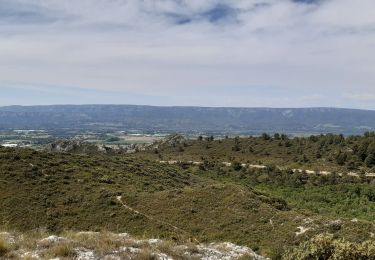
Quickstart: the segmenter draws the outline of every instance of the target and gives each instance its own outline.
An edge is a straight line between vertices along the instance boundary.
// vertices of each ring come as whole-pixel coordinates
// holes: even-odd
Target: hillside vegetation
[[[282,198],[295,208],[320,214],[324,213],[334,217],[363,218],[371,221],[375,220],[373,215],[375,202],[374,176],[368,174],[374,171],[371,159],[375,154],[375,133],[368,133],[363,136],[353,136],[346,138],[340,135],[329,135],[313,136],[306,138],[289,138],[285,135],[276,134],[272,137],[265,134],[261,137],[233,138],[218,140],[209,137],[196,140],[188,140],[179,136],[174,136],[165,141],[156,143],[148,151],[139,153],[139,156],[155,160],[163,160],[177,162],[183,167],[191,165],[189,161],[199,165],[199,170],[223,180],[245,184],[271,195]],[[231,166],[225,166],[224,162],[231,162]],[[259,164],[266,165],[263,169],[258,167]],[[290,169],[301,169],[301,171],[294,171]],[[256,165],[252,169],[249,165]],[[247,166],[241,166],[246,162]]]
[[[164,239],[180,243],[194,243],[229,242],[248,247],[261,255],[275,259],[296,255],[308,242],[315,243],[314,237],[324,234],[331,234],[334,240],[355,244],[374,243],[375,188],[370,177],[332,174],[328,175],[308,174],[304,172],[295,172],[275,166],[284,161],[283,167],[296,164],[304,168],[305,164],[288,159],[298,154],[297,150],[304,146],[303,153],[309,158],[308,167],[319,164],[330,169],[345,170],[347,165],[340,165],[327,159],[339,148],[349,155],[349,159],[358,158],[353,146],[368,142],[366,154],[374,137],[372,133],[362,137],[343,138],[339,136],[326,136],[289,139],[284,136],[217,140],[207,139],[191,140],[175,137],[153,145],[150,150],[131,154],[107,154],[103,153],[79,154],[39,152],[27,149],[0,148],[0,224],[6,231],[25,232],[41,229],[58,234],[67,230],[78,231],[109,231],[117,233],[128,233],[135,237]],[[264,168],[243,167],[240,162],[253,163],[253,158],[275,165]],[[317,160],[312,160],[315,150],[324,141],[326,149]],[[358,170],[370,170],[365,161],[358,160]],[[162,159],[179,159],[181,163],[172,164],[160,163]],[[201,164],[189,164],[184,160],[202,160]],[[285,149],[284,142],[289,142],[290,154]],[[221,161],[232,161],[230,166],[222,165]],[[269,156],[263,154],[262,148],[269,152]],[[254,148],[250,153],[248,146]],[[234,149],[238,145],[241,150]]]
[[[375,132],[368,132],[361,136],[347,136],[330,134],[315,136],[290,138],[284,134],[276,134],[272,136],[265,134],[259,137],[244,137],[228,138],[215,140],[214,137],[200,137],[196,140],[190,140],[186,139],[181,136],[172,136],[169,140],[155,143],[149,150],[149,158],[164,160],[195,161],[225,162],[236,162],[280,166],[294,168],[313,169],[339,171],[359,171],[363,170],[370,171],[375,170]]]

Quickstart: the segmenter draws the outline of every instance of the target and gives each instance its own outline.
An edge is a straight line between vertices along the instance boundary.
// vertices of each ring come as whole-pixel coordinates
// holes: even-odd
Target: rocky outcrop
[[[167,137],[159,141],[158,141],[147,147],[147,149],[157,149],[161,147],[174,147],[179,146],[187,142],[187,138],[182,135],[178,134],[174,134],[174,135],[167,136]]]
[[[44,149],[49,152],[64,153],[80,153],[95,152],[99,152],[101,149],[97,146],[92,144],[86,143],[80,140],[70,139],[72,140],[60,140],[50,144]]]
[[[94,154],[101,153],[110,154],[129,153],[133,153],[137,151],[145,149],[145,145],[139,144],[117,145],[110,145],[89,143],[81,140],[75,139],[68,139],[66,140],[60,140],[50,144],[46,146],[44,150],[48,152],[57,153],[62,153],[85,154]]]
[[[67,233],[66,236],[56,236],[54,235],[43,237],[43,233],[38,236],[28,237],[23,234],[0,233],[0,239],[9,244],[8,250],[3,253],[2,257],[12,256],[18,258],[47,259],[73,259],[88,260],[111,259],[157,259],[161,260],[188,259],[223,260],[242,259],[267,260],[267,258],[260,256],[248,247],[236,245],[232,243],[227,242],[204,244],[179,243],[157,239],[136,239],[125,233],[118,234],[93,232],[79,232],[77,233]],[[35,245],[34,249],[24,243],[25,239]]]

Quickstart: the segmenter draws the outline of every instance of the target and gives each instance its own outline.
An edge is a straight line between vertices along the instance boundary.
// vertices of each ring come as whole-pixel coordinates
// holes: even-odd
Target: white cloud
[[[226,89],[213,101],[207,100],[207,104],[229,103],[235,106],[235,101],[227,102],[227,98],[238,101],[238,105],[246,105],[248,90],[257,89],[250,94],[260,103],[269,104],[269,100],[279,100],[277,106],[289,106],[288,100],[300,100],[297,105],[322,106],[338,105],[357,106],[355,102],[335,93],[351,93],[360,92],[364,95],[375,95],[375,19],[375,2],[371,0],[324,0],[311,4],[288,0],[103,0],[0,0],[0,26],[0,81],[31,83],[35,85],[59,85],[133,92],[148,95],[156,92],[172,99],[184,95],[195,102],[194,93],[212,93],[215,88]],[[306,100],[306,96],[330,96],[330,98]]]

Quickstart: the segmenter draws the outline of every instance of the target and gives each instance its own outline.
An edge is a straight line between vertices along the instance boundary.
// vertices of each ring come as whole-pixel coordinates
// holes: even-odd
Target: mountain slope
[[[267,108],[218,108],[196,107],[163,107],[120,105],[89,105],[75,106],[67,105],[65,106],[42,106],[26,107],[16,106],[0,108],[0,129],[60,129],[64,128],[85,129],[118,129],[125,130],[134,129],[145,131],[185,132],[251,133],[276,132],[299,133],[314,133],[329,132],[353,134],[375,129],[375,111],[365,110],[330,108],[293,108],[289,109]]]

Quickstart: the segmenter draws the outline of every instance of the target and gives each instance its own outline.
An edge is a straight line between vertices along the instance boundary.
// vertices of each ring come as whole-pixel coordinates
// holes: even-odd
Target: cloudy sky
[[[369,0],[39,0],[0,0],[0,105],[108,103],[125,104],[273,107],[307,107],[314,106],[347,107],[375,109],[375,0]]]

